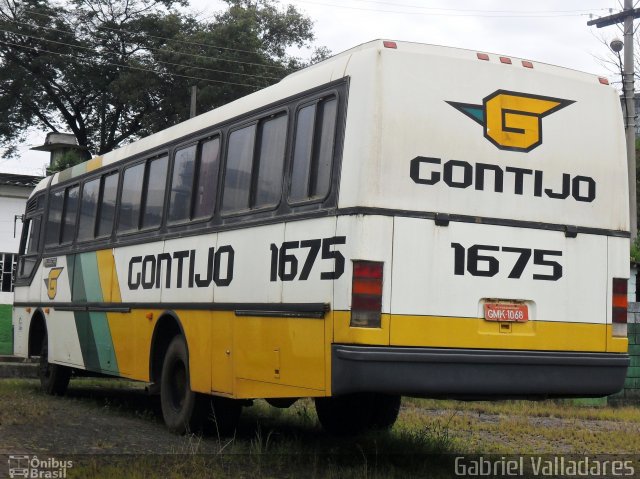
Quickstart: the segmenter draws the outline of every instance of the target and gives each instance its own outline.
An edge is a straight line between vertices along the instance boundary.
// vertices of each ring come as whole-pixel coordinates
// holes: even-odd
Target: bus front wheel
[[[165,423],[170,431],[179,434],[196,431],[202,427],[206,412],[207,405],[206,396],[191,391],[187,346],[183,335],[178,335],[172,340],[167,349],[162,367],[160,391],[162,412]]]
[[[53,395],[64,395],[67,389],[70,380],[71,372],[71,368],[55,364],[48,363],[48,336],[45,332],[40,352],[38,375],[40,380],[41,388],[46,394]]]

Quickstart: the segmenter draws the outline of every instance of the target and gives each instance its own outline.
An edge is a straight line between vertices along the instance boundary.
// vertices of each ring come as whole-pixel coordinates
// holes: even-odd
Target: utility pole
[[[634,71],[633,36],[633,20],[640,17],[640,9],[633,9],[633,0],[624,0],[624,10],[618,13],[586,22],[588,26],[594,25],[599,28],[624,22],[624,45],[623,94],[625,102],[625,119],[628,173],[630,218],[630,226],[631,242],[635,241],[637,234],[637,214],[636,181],[635,116]]]
[[[192,118],[196,116],[196,107],[197,89],[197,85],[196,87],[195,85],[191,87],[191,91],[190,112],[190,118]]]

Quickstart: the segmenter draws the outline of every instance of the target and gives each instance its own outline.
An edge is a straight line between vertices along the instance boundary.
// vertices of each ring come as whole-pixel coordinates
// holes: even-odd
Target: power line
[[[471,12],[480,13],[566,13],[589,12],[603,10],[608,10],[610,9],[604,8],[581,9],[573,10],[487,10],[465,9],[442,8],[436,7],[427,7],[420,5],[400,4],[400,3],[375,0],[354,0],[360,2],[387,5],[398,7],[415,8],[425,10],[429,10],[458,12],[473,13]]]
[[[159,48],[145,47],[147,50],[159,52],[173,53],[188,56],[210,60],[219,61],[242,64],[274,69],[286,70],[286,67],[278,65],[268,65],[259,63],[214,57],[185,52],[182,52],[165,48]],[[15,20],[9,20],[10,22],[21,25],[62,33],[69,34],[71,32],[50,27],[41,26]]]
[[[238,75],[263,79],[268,79],[279,80],[282,78],[261,75],[257,75],[227,71],[195,66],[157,60],[153,60],[157,63],[188,68],[209,71],[218,73]],[[57,44],[79,49],[87,50],[93,53],[100,54],[93,48],[87,47],[80,45],[74,45],[67,43],[34,36],[24,33],[0,29],[0,32],[10,33],[24,36],[25,37]]]
[[[228,47],[224,47],[216,45],[194,42],[149,34],[145,33],[145,36],[152,38],[164,40],[190,45],[201,46],[229,51],[248,53],[255,55],[260,53],[256,51],[237,49]],[[135,35],[140,33],[138,32],[133,32],[128,30],[111,28],[100,25],[94,27],[98,29],[130,34]],[[28,11],[24,12],[30,15],[34,15],[57,19],[59,18],[57,16]]]
[[[491,13],[482,15],[482,11],[475,11],[478,13],[439,13],[408,11],[391,10],[387,9],[379,9],[336,4],[307,0],[292,0],[299,3],[309,4],[361,11],[370,11],[380,13],[409,14],[415,15],[430,16],[461,17],[496,18],[553,18],[577,16],[583,16],[593,10],[585,10],[585,13],[566,13],[546,14],[543,10],[538,14],[522,13],[524,14],[499,14]],[[421,7],[412,7],[416,9]]]
[[[164,73],[149,69],[127,65],[108,62],[103,62],[99,65],[108,65],[140,71],[150,72],[159,75],[167,75],[177,77],[224,84],[248,87],[256,90],[262,88],[259,86],[219,80],[216,80],[173,73]],[[43,49],[26,46],[0,40],[0,43],[20,48],[31,50],[38,52],[43,52],[52,54],[71,58],[80,61],[91,61],[91,59],[80,58],[73,55],[51,51]]]

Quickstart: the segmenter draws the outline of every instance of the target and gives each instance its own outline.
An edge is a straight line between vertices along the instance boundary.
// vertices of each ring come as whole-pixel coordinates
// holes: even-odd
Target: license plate
[[[485,319],[489,321],[523,322],[528,321],[528,308],[526,304],[506,303],[485,303],[484,306]]]

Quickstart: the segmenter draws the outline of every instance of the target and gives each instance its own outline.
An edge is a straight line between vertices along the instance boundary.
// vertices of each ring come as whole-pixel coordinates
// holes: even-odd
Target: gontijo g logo
[[[62,272],[64,268],[62,267],[51,268],[47,279],[44,279],[45,286],[47,287],[47,294],[50,300],[56,299],[57,291],[58,279]]]
[[[500,149],[522,152],[531,151],[542,143],[542,118],[551,114],[573,103],[575,101],[503,90],[498,90],[483,99],[482,105],[446,101],[452,106],[484,127],[484,136]]]

